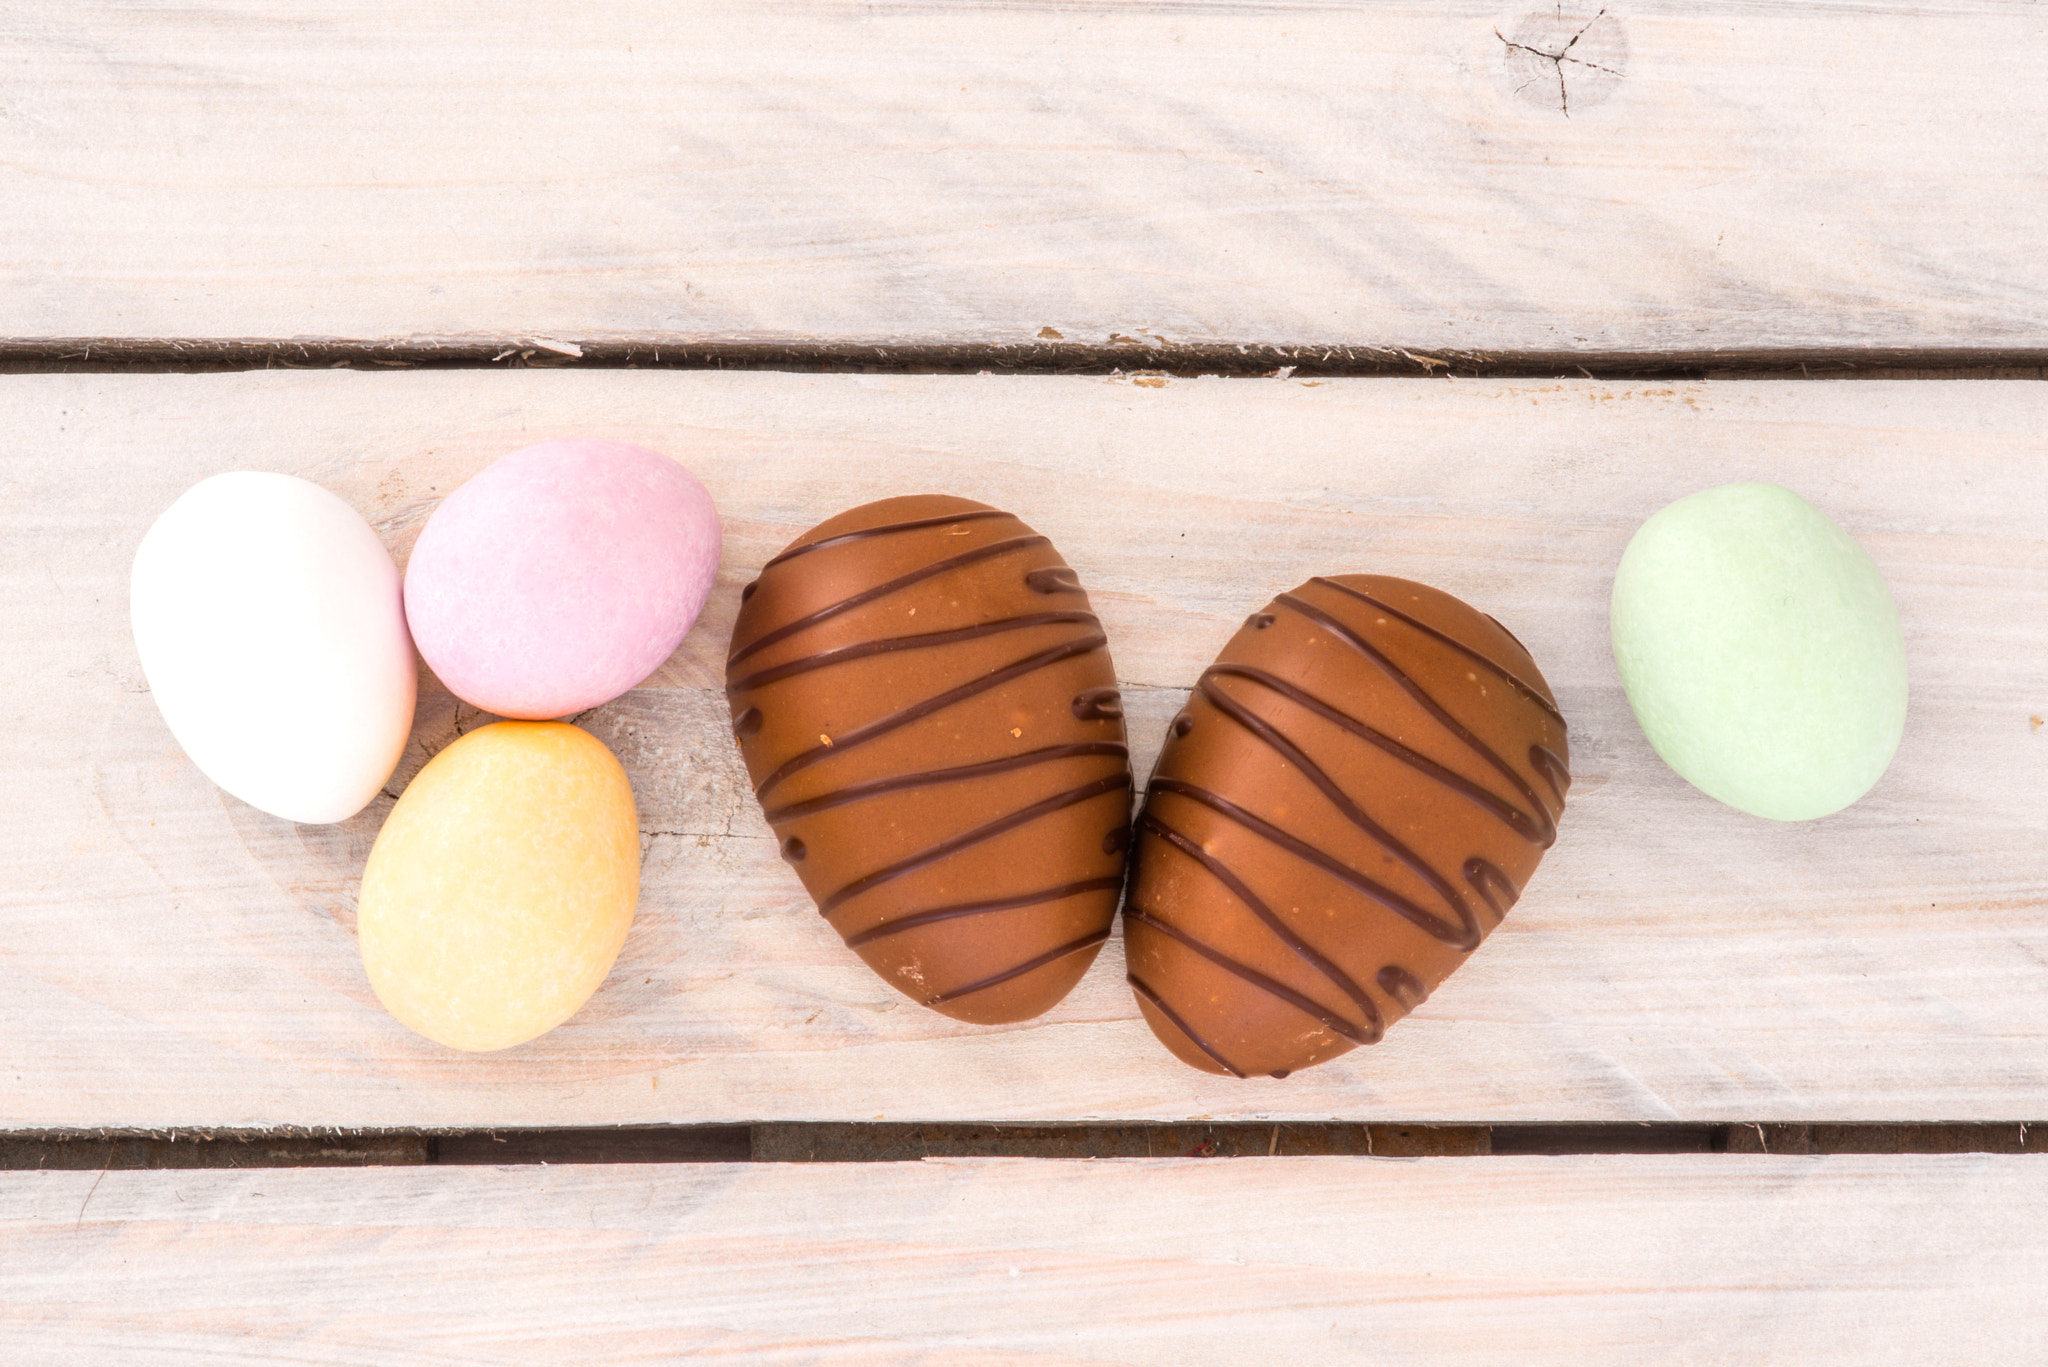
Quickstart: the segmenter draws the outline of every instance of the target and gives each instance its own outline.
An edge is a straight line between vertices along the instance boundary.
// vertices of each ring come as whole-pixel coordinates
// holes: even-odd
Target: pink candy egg
[[[706,601],[719,558],[720,528],[713,501],[700,483],[677,463],[647,448],[603,440],[563,439],[523,448],[500,459],[449,495],[422,528],[405,576],[405,608],[415,644],[431,668],[456,696],[490,713],[517,719],[556,719],[610,701],[640,682],[675,650]]]

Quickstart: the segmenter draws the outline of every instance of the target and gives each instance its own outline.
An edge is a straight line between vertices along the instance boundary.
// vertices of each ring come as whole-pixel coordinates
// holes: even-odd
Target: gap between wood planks
[[[1116,374],[1324,377],[1573,378],[1632,380],[1780,379],[2048,379],[2048,350],[1974,348],[1797,350],[1741,348],[1670,351],[1419,351],[1388,345],[1191,344],[1113,332],[1097,343],[1055,338],[1020,344],[895,342],[808,344],[792,341],[633,341],[526,338],[388,342],[341,339],[0,339],[0,373],[196,373],[278,369],[559,368],[789,371],[803,373],[953,374]]]
[[[760,1162],[889,1162],[941,1157],[1132,1158],[1354,1156],[1389,1158],[1671,1153],[1808,1155],[1859,1153],[2048,1153],[2048,1123],[1802,1124],[1798,1123],[1433,1125],[1384,1123],[1203,1123],[1023,1125],[820,1122],[595,1129],[492,1130],[434,1134],[369,1131],[302,1134],[227,1132],[24,1134],[0,1139],[0,1170],[212,1169],[282,1167]]]

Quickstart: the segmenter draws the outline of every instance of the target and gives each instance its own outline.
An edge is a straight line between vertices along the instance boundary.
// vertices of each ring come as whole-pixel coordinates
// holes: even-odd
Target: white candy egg
[[[210,477],[188,491],[157,519],[136,550],[131,581],[131,617],[135,642],[152,694],[172,734],[198,768],[227,792],[258,809],[298,823],[328,823],[348,819],[373,800],[395,768],[409,734],[415,701],[415,660],[403,612],[401,578],[377,534],[342,499],[310,482],[279,473],[235,472]]]

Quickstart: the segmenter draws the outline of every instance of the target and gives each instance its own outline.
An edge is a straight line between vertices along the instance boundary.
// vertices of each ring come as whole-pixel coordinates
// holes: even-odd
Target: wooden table
[[[1590,12],[1416,3],[459,5],[225,3],[197,11],[33,0],[0,14],[0,767],[0,1142],[63,1171],[0,1171],[0,1359],[10,1361],[971,1363],[2033,1362],[2048,1346],[2048,941],[2048,388],[2048,278],[2038,239],[2048,200],[2048,14],[2023,3],[1641,4]],[[899,1000],[841,946],[777,856],[726,731],[721,665],[741,586],[796,532],[857,501],[951,491],[1018,511],[1080,568],[1113,643],[1141,776],[1190,684],[1246,611],[1312,574],[1368,570],[1437,583],[1513,625],[1571,718],[1575,783],[1560,842],[1492,943],[1384,1043],[1282,1081],[1209,1079],[1172,1061],[1136,1016],[1116,940],[1066,1003],[1025,1026],[968,1028]],[[334,489],[403,557],[441,495],[512,447],[563,433],[637,440],[688,463],[720,503],[726,552],[700,625],[646,684],[582,722],[626,762],[643,820],[643,904],[612,978],[569,1025],[504,1055],[459,1057],[411,1035],[376,1008],[353,948],[354,884],[390,799],[338,827],[293,827],[227,799],[184,759],[150,701],[127,629],[127,566],[141,531],[186,486],[221,469],[279,469]],[[1904,619],[1914,696],[1900,755],[1871,796],[1832,819],[1778,826],[1717,806],[1665,769],[1633,723],[1607,648],[1605,602],[1616,558],[1643,517],[1690,490],[1746,478],[1786,483],[1843,524],[1888,575]],[[994,1124],[1025,1157],[888,1162],[543,1163],[550,1133],[854,1135]],[[1737,1132],[1916,1125],[1896,1147],[2010,1148],[2010,1153],[1488,1153],[1488,1133]],[[1223,1126],[1251,1156],[1072,1159],[1053,1133],[1177,1134]],[[1462,1155],[1287,1157],[1282,1132],[1477,1134]],[[401,780],[475,715],[427,677]],[[543,1131],[503,1165],[421,1165],[426,1145]],[[275,1168],[190,1167],[193,1131],[269,1146]],[[114,1162],[120,1139],[157,1143],[153,1168]]]

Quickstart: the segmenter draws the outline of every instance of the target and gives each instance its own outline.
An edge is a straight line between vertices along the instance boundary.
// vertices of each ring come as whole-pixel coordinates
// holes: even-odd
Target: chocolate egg
[[[1049,543],[1012,515],[960,497],[914,496],[873,502],[825,521],[775,556],[743,594],[728,661],[728,697],[745,764],[783,853],[834,929],[889,984],[947,1016],[978,1023],[1016,1022],[1045,1012],[1078,981],[1109,934],[1123,873],[1132,787],[1120,703],[1105,637],[1075,574]]]
[[[1355,575],[1311,580],[1251,616],[1201,678],[1163,746],[1138,823],[1132,887],[1124,918],[1130,983],[1150,1027],[1179,1059],[1213,1073],[1280,1076],[1379,1040],[1387,1027],[1419,1005],[1504,917],[1554,838],[1568,783],[1565,721],[1527,650],[1500,624],[1446,593],[1399,578]]]

